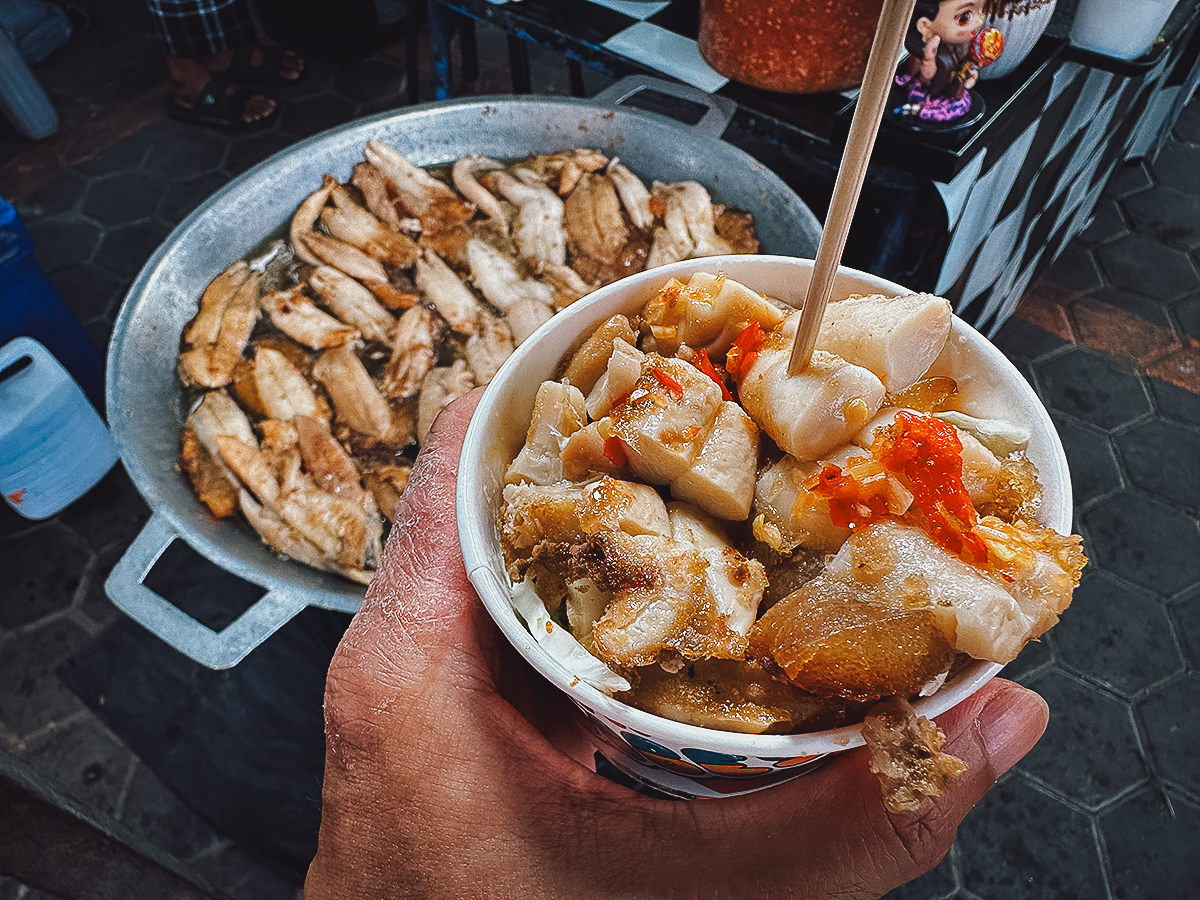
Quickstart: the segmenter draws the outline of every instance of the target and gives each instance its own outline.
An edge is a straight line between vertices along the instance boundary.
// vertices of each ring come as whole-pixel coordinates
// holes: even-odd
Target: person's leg
[[[238,80],[255,81],[253,66],[272,66],[281,84],[298,78],[303,68],[303,59],[285,51],[270,51],[259,44],[247,0],[147,0],[147,5],[166,54],[171,87],[170,112],[195,109],[198,101],[218,118],[231,116],[246,125],[267,117],[275,111],[278,102],[267,95],[236,88]],[[236,48],[250,48],[245,53]],[[229,78],[218,77],[227,72]]]

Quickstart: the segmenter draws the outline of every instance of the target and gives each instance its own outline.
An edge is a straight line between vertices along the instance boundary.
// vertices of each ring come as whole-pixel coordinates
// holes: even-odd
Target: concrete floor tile
[[[1156,183],[1194,197],[1200,196],[1200,146],[1172,142],[1164,146],[1149,168]]]
[[[1051,786],[1084,806],[1096,808],[1146,780],[1149,772],[1142,757],[1129,703],[1112,696],[1105,691],[1055,670],[1035,679],[1028,685],[1042,695],[1050,707],[1050,720],[1044,735],[1029,754],[1017,764],[1017,770]]]
[[[940,900],[953,897],[958,891],[958,879],[954,870],[956,853],[953,848],[942,861],[929,872],[885,894],[881,900]]]
[[[60,269],[91,260],[99,247],[103,234],[101,227],[95,223],[77,218],[54,217],[45,219],[27,221],[30,233],[34,236],[36,258],[44,270],[51,274]]]
[[[1052,632],[1052,640],[1059,660],[1076,672],[1126,698],[1131,698],[1140,691],[1184,671],[1185,663],[1177,646],[1167,610],[1157,597],[1121,584],[1101,570],[1087,569],[1070,605]]]
[[[1120,456],[1123,469],[1130,483],[1154,495],[1170,504],[1182,506],[1194,512],[1200,512],[1200,433],[1194,428],[1159,419],[1152,419],[1138,424],[1116,436],[1114,441]]]
[[[1187,663],[1192,670],[1200,670],[1200,589],[1185,595],[1168,606],[1168,611],[1176,626],[1176,632]]]
[[[63,523],[97,551],[115,546],[128,547],[149,517],[149,508],[133,486],[123,468],[119,465],[111,471],[90,491],[61,513]]]
[[[1117,900],[1194,900],[1196,884],[1200,884],[1200,853],[1196,853],[1195,840],[1179,840],[1179,834],[1200,835],[1200,808],[1177,794],[1146,788],[1100,818],[1100,827],[1110,863],[1113,888],[1112,895]]]
[[[128,780],[137,761],[132,752],[94,716],[85,715],[59,729],[48,738],[35,742],[21,757],[60,786],[67,793],[88,807],[118,817],[124,800]]]
[[[1016,659],[1006,665],[1000,674],[1004,677],[1028,686],[1030,682],[1056,664],[1052,633],[1039,640],[1030,642],[1022,649]]]
[[[354,112],[354,105],[351,101],[333,94],[324,94],[290,103],[283,109],[280,120],[280,130],[301,137],[307,137],[329,129],[352,119]]]
[[[1043,400],[1051,409],[1060,411],[1104,430],[1110,430],[1131,422],[1148,413],[1152,406],[1129,365],[1109,356],[1074,348],[1068,352],[1034,363]]]
[[[221,838],[215,829],[187,806],[149,768],[135,759],[121,818],[124,823],[151,843],[182,860],[194,858],[213,847]]]
[[[1193,672],[1164,685],[1158,686],[1137,704],[1137,712],[1146,735],[1152,761],[1158,777],[1190,792],[1195,796],[1200,794],[1200,769],[1196,749],[1200,744],[1200,716],[1195,715],[1200,706],[1200,675]]]
[[[1117,461],[1107,433],[1059,413],[1052,413],[1052,418],[1065,451],[1071,475],[1073,493],[1076,506],[1086,504],[1098,497],[1120,488],[1122,483]]]
[[[1172,305],[1171,309],[1176,325],[1183,334],[1195,340],[1200,342],[1200,287],[1197,292],[1178,301]]]
[[[247,852],[232,844],[227,845],[194,861],[194,868],[218,887],[226,891],[235,900],[300,900],[301,880],[293,873]]]
[[[1165,246],[1147,236],[1136,233],[1130,233],[1096,248],[1096,257],[1103,272],[1117,287],[1154,296],[1170,301],[1185,295],[1194,290],[1199,276],[1187,254],[1180,250]]]
[[[1185,106],[1176,122],[1172,132],[1175,139],[1182,142],[1194,144],[1200,144],[1200,106],[1193,102]]]
[[[1189,195],[1169,187],[1156,187],[1123,199],[1122,205],[1133,230],[1168,247],[1190,250],[1200,246],[1200,229],[1196,229],[1196,222],[1200,221],[1200,192]]]
[[[87,322],[97,318],[111,315],[119,301],[123,299],[126,286],[125,281],[93,264],[88,262],[67,266],[56,271],[50,276],[50,280],[81,322]]]
[[[34,529],[20,536],[0,538],[0,584],[4,585],[3,601],[0,605],[0,628],[11,629],[30,624],[69,608],[80,586],[83,572],[89,561],[89,555],[74,537],[55,522],[48,522],[46,526]]]
[[[1139,323],[1131,317],[1143,320],[1158,329],[1173,330],[1169,304],[1158,297],[1118,287],[1106,281],[1102,287],[1092,293],[1077,314],[1077,318],[1092,318],[1099,312],[1112,320],[1107,324],[1112,336],[1108,340],[1115,345],[1122,343],[1122,338],[1135,330]],[[1138,340],[1140,354],[1145,355],[1174,337],[1153,331],[1145,336],[1133,334]],[[1099,323],[1092,323],[1091,331],[1095,331]]]
[[[157,218],[107,228],[95,256],[95,263],[107,271],[128,282],[132,282],[146,261],[168,235],[172,225]]]
[[[266,131],[260,133],[246,136],[231,144],[225,163],[225,171],[232,176],[238,175],[274,154],[287,148],[296,142],[296,137],[288,133],[277,131]]]
[[[0,722],[6,730],[24,740],[83,712],[87,709],[55,674],[55,669],[61,661],[84,647],[91,639],[91,635],[77,624],[67,619],[60,619],[17,635],[9,635],[0,642]]]
[[[37,189],[24,196],[19,204],[23,217],[35,219],[71,213],[77,210],[80,202],[88,186],[88,179],[80,173],[71,170],[67,170],[60,173]]]
[[[209,131],[196,129],[179,134],[161,137],[152,144],[144,167],[147,171],[157,173],[167,180],[191,177],[220,169],[226,150],[226,143],[220,136]]]
[[[1138,159],[1117,165],[1104,189],[1105,196],[1109,198],[1120,198],[1147,189],[1155,183],[1148,171],[1146,161]]]
[[[1189,551],[1200,545],[1200,535],[1195,518],[1135,491],[1123,490],[1082,513],[1080,518],[1085,531],[1085,545],[1093,564],[1126,580],[1147,588],[1159,597],[1168,598],[1200,582],[1200,557]]]
[[[1056,261],[1048,268],[1042,277],[1050,281],[1079,292],[1087,292],[1099,289],[1105,283],[1090,251],[1082,245],[1073,244],[1066,248]]]
[[[987,794],[961,825],[958,840],[963,887],[980,900],[1097,900],[1106,896],[1101,863],[1089,818],[1071,810],[1017,778],[1010,778]]]
[[[1098,202],[1093,212],[1092,222],[1077,238],[1078,243],[1086,247],[1094,247],[1128,233],[1129,227],[1117,202],[1105,195]]]
[[[185,179],[175,180],[168,183],[157,200],[157,214],[165,221],[171,224],[179,223],[209,197],[231,179],[222,171],[210,171],[210,172]]]
[[[83,214],[104,226],[112,226],[150,218],[154,213],[163,184],[156,179],[139,172],[126,172],[116,173],[92,180],[84,199]]]

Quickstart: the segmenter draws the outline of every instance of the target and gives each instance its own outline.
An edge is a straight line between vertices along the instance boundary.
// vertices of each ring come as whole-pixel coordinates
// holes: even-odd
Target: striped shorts
[[[253,42],[257,36],[248,0],[145,0],[168,57],[199,59],[230,48]]]

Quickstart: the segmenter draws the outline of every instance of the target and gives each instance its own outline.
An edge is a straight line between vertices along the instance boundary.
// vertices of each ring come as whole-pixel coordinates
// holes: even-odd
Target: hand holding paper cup
[[[853,295],[907,295],[900,286],[842,267],[828,321],[809,371],[788,380],[789,316],[768,298],[801,294],[812,262],[779,257],[725,257],[684,262],[644,272],[603,288],[561,313],[521,346],[485,391],[466,435],[458,482],[458,525],[467,574],[502,633],[531,665],[576,704],[604,756],[631,777],[679,797],[717,797],[757,790],[795,778],[834,754],[864,743],[863,717],[897,694],[922,717],[936,716],[974,694],[1068,603],[1083,557],[1070,537],[1071,495],[1065,458],[1049,417],[1030,387],[999,351],[966,324],[919,298],[872,334],[852,335]],[[959,495],[904,465],[903,455],[929,454],[938,441],[958,442]],[[574,352],[604,327],[608,349],[597,362]],[[1022,458],[1038,470],[1040,505],[1027,482],[1020,501]],[[972,522],[965,484],[987,515]],[[924,352],[932,363],[910,372],[910,354]],[[901,354],[880,338],[889,330],[906,343]],[[941,327],[942,339],[923,347],[924,335]],[[683,306],[689,292],[698,301],[691,319]],[[612,322],[620,314],[630,322],[628,335]],[[733,386],[741,403],[723,398]]]

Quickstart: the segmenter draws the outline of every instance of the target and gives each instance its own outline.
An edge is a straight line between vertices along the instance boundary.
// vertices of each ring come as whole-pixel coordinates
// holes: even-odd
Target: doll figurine
[[[1003,35],[996,29],[982,29],[984,18],[984,0],[917,0],[905,41],[905,47],[910,54],[907,73],[896,77],[896,83],[907,90],[907,102],[895,112],[904,117],[912,117],[933,123],[948,123],[960,118],[970,110],[972,103],[969,91],[977,81],[979,68],[999,57],[1003,44]]]

